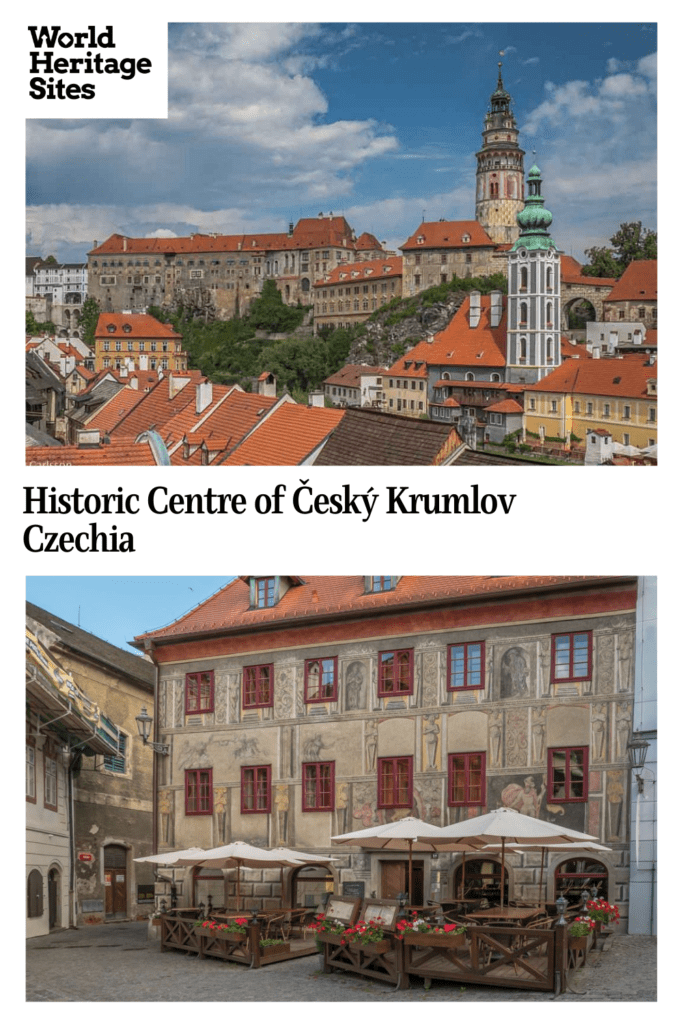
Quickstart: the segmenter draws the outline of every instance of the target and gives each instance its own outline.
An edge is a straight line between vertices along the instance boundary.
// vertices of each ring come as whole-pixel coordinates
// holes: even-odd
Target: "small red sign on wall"
[[[78,861],[89,862],[93,860],[93,853],[83,852],[78,854]]]

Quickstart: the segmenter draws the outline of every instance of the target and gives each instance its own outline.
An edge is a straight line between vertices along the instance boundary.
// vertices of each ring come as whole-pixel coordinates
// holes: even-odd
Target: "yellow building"
[[[134,371],[143,370],[168,370],[187,371],[187,352],[183,350],[183,338],[173,328],[171,324],[164,324],[147,314],[101,313],[94,336],[95,348],[95,370],[109,369]]]
[[[542,438],[564,438],[568,448],[572,434],[584,442],[587,430],[598,428],[609,431],[618,443],[643,448],[657,443],[657,365],[639,354],[616,359],[570,359],[540,381],[525,390],[524,432]]]
[[[385,412],[418,418],[428,413],[428,372],[426,362],[415,359],[409,354],[398,359],[388,370],[384,371],[383,382],[383,401],[381,407]]]

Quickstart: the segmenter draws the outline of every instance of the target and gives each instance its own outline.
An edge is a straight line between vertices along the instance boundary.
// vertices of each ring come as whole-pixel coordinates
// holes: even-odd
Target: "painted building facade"
[[[627,748],[633,719],[636,577],[351,577],[241,577],[171,626],[135,639],[159,666],[155,737],[170,746],[170,755],[159,759],[156,800],[160,850],[197,845],[208,848],[239,839],[267,847],[282,845],[339,857],[325,878],[340,892],[345,881],[363,882],[365,892],[390,897],[408,889],[405,855],[332,846],[331,836],[412,814],[441,826],[503,805],[592,834],[611,849],[598,859],[552,852],[543,882],[544,899],[594,883],[628,917],[630,822]],[[449,898],[460,884],[462,857],[415,855],[413,890],[417,898]],[[537,897],[542,855],[531,852],[506,858],[508,896]],[[466,858],[466,885],[491,893],[500,864],[496,851]],[[204,880],[189,870],[182,899],[189,905],[212,884],[214,905],[223,904],[233,889],[223,876]],[[260,876],[247,877],[247,899],[275,906],[280,892]],[[287,874],[286,898],[300,900],[299,868]]]

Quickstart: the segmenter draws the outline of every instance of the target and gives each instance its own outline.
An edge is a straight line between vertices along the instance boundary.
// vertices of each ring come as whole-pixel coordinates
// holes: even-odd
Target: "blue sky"
[[[26,582],[26,598],[31,602],[131,653],[138,653],[127,644],[137,635],[168,624],[208,598],[234,578],[229,576],[119,577],[93,576],[28,576]]]
[[[359,234],[368,229],[395,250],[425,219],[471,219],[474,214],[474,155],[480,143],[482,122],[502,58],[505,85],[512,94],[528,170],[534,149],[543,174],[545,201],[554,214],[553,236],[561,249],[581,258],[586,247],[605,243],[623,221],[637,220],[656,228],[656,27],[652,24],[455,24],[202,24],[169,25],[169,120],[31,120],[27,124],[27,253],[82,261],[88,249],[115,231],[131,235],[182,235],[197,231],[238,232],[286,230],[290,219],[330,212],[343,214]]]

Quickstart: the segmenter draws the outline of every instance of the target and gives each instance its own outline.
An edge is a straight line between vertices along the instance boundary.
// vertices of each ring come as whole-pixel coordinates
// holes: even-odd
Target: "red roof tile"
[[[485,407],[487,412],[496,412],[506,414],[523,413],[523,407],[513,399],[506,399],[492,404]]]
[[[157,464],[148,441],[137,443],[129,438],[124,440],[113,440],[107,444],[101,444],[96,447],[84,447],[73,445],[58,447],[46,446],[27,449],[26,456],[26,466],[63,466],[130,465],[153,466]]]
[[[348,264],[341,264],[328,272],[324,278],[316,281],[313,287],[320,288],[339,283],[343,281],[358,284],[369,281],[374,280],[402,277],[403,269],[403,257],[386,257],[382,259],[371,259]]]
[[[109,433],[126,414],[144,397],[143,393],[128,387],[124,387],[113,396],[104,406],[97,410],[93,416],[85,422],[84,426],[88,429],[99,430],[104,433]]]
[[[616,279],[587,276],[582,275],[582,266],[574,257],[566,255],[560,255],[561,267],[561,282],[567,284],[573,283],[601,287],[613,287]]]
[[[375,366],[368,366],[356,364],[347,364],[326,379],[323,383],[332,386],[360,387],[360,383],[361,375],[380,375],[385,372],[384,368]]]
[[[196,384],[206,380],[196,371],[190,371],[186,373],[170,374],[160,380],[150,391],[143,393],[142,399],[119,422],[111,431],[112,436],[123,437],[134,437],[143,431],[153,429],[163,435],[163,427],[174,416],[189,404],[195,405],[196,397]],[[173,388],[182,381],[186,381],[181,390],[173,394]]]
[[[198,444],[205,440],[211,450],[215,450],[215,439],[220,439],[224,442],[219,450],[230,451],[256,425],[263,416],[278,400],[274,397],[265,397],[259,394],[247,393],[237,388],[221,388],[217,396],[218,385],[214,385],[214,395],[218,399],[198,417],[192,404],[166,424],[162,431],[162,435],[170,446],[185,437],[191,444]]]
[[[400,365],[407,359],[423,362],[427,365],[482,366],[501,369],[506,363],[506,320],[507,298],[503,296],[503,311],[499,326],[495,329],[490,327],[490,296],[481,295],[481,317],[477,327],[471,328],[469,324],[470,296],[466,298],[446,328],[434,336],[433,342],[422,341],[395,363],[388,372],[401,373]]]
[[[271,608],[249,608],[249,584],[239,577],[207,600],[170,625],[135,637],[138,647],[145,637],[158,640],[183,638],[210,633],[238,631],[277,622],[295,624],[308,617],[317,619],[352,612],[362,613],[385,609],[392,611],[447,601],[466,602],[475,599],[520,595],[541,591],[546,593],[573,585],[612,579],[598,576],[401,576],[394,591],[365,594],[363,576],[313,576],[304,578],[300,586],[291,586],[278,603]]]
[[[630,263],[622,276],[615,285],[605,301],[657,301],[657,260],[641,260]]]
[[[324,441],[344,416],[343,410],[304,406],[285,402],[264,419],[227,459],[220,461],[220,465],[299,465]]]
[[[170,324],[163,324],[150,315],[146,314],[100,313],[94,338],[115,338],[132,340],[138,338],[160,338],[181,340],[182,336],[176,332]]]
[[[400,248],[402,250],[414,250],[436,248],[440,249],[449,248],[459,248],[468,249],[481,246],[496,246],[489,235],[477,220],[453,221],[423,222],[420,226]],[[418,238],[423,238],[423,242],[418,242]]]
[[[541,380],[527,387],[526,391],[593,395],[632,398],[647,398],[652,401],[656,401],[656,395],[648,396],[647,391],[647,381],[657,378],[657,364],[649,365],[642,355],[634,355],[616,359],[590,359],[568,360]]]

